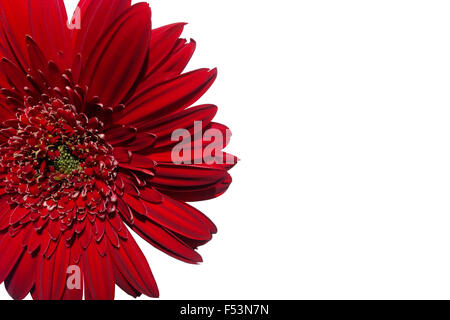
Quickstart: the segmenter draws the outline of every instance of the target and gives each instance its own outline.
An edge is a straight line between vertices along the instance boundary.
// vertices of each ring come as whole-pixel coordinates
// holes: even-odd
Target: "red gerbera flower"
[[[195,42],[179,38],[185,24],[179,23],[151,30],[151,10],[145,2],[131,6],[131,0],[81,0],[78,7],[79,28],[68,28],[64,0],[0,0],[0,123],[0,283],[5,282],[6,289],[14,299],[23,299],[30,291],[34,299],[82,299],[84,294],[86,299],[113,299],[115,283],[134,298],[142,294],[158,297],[158,290],[146,259],[128,230],[127,226],[157,248],[176,258],[189,263],[198,263],[202,259],[195,249],[209,241],[217,229],[208,218],[186,202],[214,198],[225,192],[232,180],[227,171],[237,162],[235,157],[220,152],[227,164],[204,162],[201,153],[208,146],[201,138],[203,133],[212,128],[226,137],[227,127],[212,121],[218,108],[212,105],[192,106],[212,84],[216,76],[216,70],[202,69],[182,74],[195,49]],[[178,142],[172,141],[172,131],[182,127],[197,138],[185,143],[196,157],[194,164],[177,164],[172,161],[172,149]],[[69,276],[79,268],[83,280],[81,285],[69,286]]]

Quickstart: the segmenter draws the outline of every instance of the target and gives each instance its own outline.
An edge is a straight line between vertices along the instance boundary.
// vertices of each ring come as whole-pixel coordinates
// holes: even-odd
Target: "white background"
[[[154,27],[178,21],[190,22],[184,35],[198,41],[197,52],[189,68],[219,67],[219,79],[200,102],[211,102],[220,106],[217,120],[230,126],[234,135],[229,150],[243,159],[231,173],[235,180],[228,193],[218,199],[195,205],[215,221],[220,232],[211,243],[199,250],[205,261],[201,266],[192,266],[177,261],[157,251],[143,241],[139,241],[152,267],[164,299],[333,299],[450,298],[450,5],[449,1],[379,0],[375,1],[223,0],[152,0]],[[72,11],[76,1],[66,1]],[[124,293],[117,293],[118,298],[128,299]],[[2,288],[0,298],[8,298]]]

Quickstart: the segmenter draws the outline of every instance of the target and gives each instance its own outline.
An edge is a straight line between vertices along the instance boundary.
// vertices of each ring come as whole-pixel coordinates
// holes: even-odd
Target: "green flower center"
[[[61,173],[68,175],[72,173],[73,171],[82,169],[80,164],[80,160],[76,157],[72,155],[72,153],[68,150],[66,146],[60,146],[59,145],[58,150],[60,152],[60,156],[55,160],[54,165],[56,170]]]

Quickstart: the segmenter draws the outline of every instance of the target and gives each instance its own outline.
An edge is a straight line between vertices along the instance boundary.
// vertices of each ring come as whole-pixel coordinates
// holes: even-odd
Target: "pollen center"
[[[80,164],[80,160],[70,152],[66,146],[60,145],[58,149],[60,156],[54,161],[55,169],[59,172],[68,175],[72,174],[75,170],[80,171],[82,170],[82,168]]]

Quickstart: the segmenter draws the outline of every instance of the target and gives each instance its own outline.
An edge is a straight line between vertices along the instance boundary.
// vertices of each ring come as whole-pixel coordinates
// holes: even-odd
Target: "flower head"
[[[144,294],[153,297],[158,297],[158,290],[146,259],[129,232],[130,228],[154,246],[173,257],[189,263],[202,262],[196,248],[208,242],[217,229],[207,217],[186,202],[211,199],[224,193],[232,181],[228,171],[237,162],[236,158],[220,151],[229,143],[226,127],[212,121],[218,108],[212,105],[192,106],[214,82],[216,70],[204,69],[183,73],[197,43],[180,38],[184,24],[178,23],[152,30],[150,8],[144,2],[131,6],[131,0],[81,0],[71,25],[67,26],[67,14],[62,0],[17,1],[0,0],[0,280],[14,299],[23,299],[30,291],[34,299],[83,299],[83,292],[86,299],[113,299],[115,284],[134,297]],[[181,143],[184,150],[192,150],[193,162],[177,163],[172,158],[174,146],[181,142],[172,140],[172,132],[181,128],[195,137]],[[202,138],[209,129],[227,136],[214,156],[228,161],[209,162],[203,160],[203,153],[208,147]],[[78,269],[81,279],[76,279]]]

